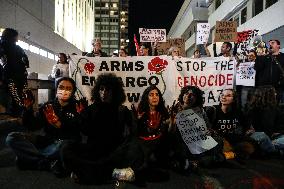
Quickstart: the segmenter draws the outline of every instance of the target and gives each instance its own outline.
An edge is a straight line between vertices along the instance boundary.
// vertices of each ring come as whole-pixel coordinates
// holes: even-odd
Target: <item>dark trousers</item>
[[[111,179],[113,168],[124,168],[131,167],[134,171],[139,170],[142,165],[144,160],[142,151],[136,139],[131,139],[126,141],[120,145],[112,152],[104,156],[90,145],[86,144],[66,143],[62,148],[61,152],[61,156],[64,166],[67,170],[75,173],[79,178],[80,182],[85,183],[103,183]]]

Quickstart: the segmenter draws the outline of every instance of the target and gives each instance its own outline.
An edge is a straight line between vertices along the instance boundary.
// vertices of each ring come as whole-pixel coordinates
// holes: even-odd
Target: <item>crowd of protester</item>
[[[114,74],[102,74],[97,77],[95,86],[92,92],[92,98],[94,103],[89,106],[85,99],[76,100],[74,96],[76,89],[75,81],[68,77],[68,58],[64,53],[60,53],[58,63],[53,67],[52,75],[56,80],[56,96],[53,101],[47,102],[41,106],[38,112],[33,111],[34,98],[30,91],[26,89],[27,77],[28,59],[24,52],[16,43],[18,34],[16,30],[6,28],[2,35],[0,46],[1,66],[0,89],[5,89],[12,100],[9,111],[21,116],[26,131],[10,133],[6,139],[6,144],[16,153],[16,166],[22,170],[30,169],[37,170],[51,171],[58,177],[70,176],[76,183],[106,183],[113,180],[133,182],[138,185],[145,185],[147,181],[170,179],[167,170],[171,169],[182,174],[187,174],[195,171],[200,167],[206,167],[219,166],[231,160],[235,160],[241,162],[249,158],[272,157],[284,158],[284,120],[280,105],[283,99],[284,77],[284,54],[279,52],[280,44],[279,40],[270,40],[268,52],[260,55],[254,50],[249,51],[247,59],[255,62],[256,78],[256,87],[248,89],[246,102],[240,103],[242,88],[222,90],[219,106],[203,107],[203,91],[194,86],[187,86],[181,89],[179,96],[171,107],[166,107],[161,91],[155,86],[150,86],[146,88],[137,107],[133,105],[130,110],[123,104],[126,99],[122,81]],[[181,131],[177,126],[177,115],[191,109],[205,124],[204,136],[209,137],[214,143],[200,153],[193,153],[185,143]],[[236,57],[236,43],[232,54],[232,43],[224,42],[221,48],[221,54],[217,55],[216,49],[214,44],[214,56]],[[106,57],[106,53],[101,50],[101,42],[97,40],[92,40],[93,50],[85,56],[93,57],[97,56]],[[141,44],[139,56],[148,56],[157,54],[156,48],[151,48],[151,44]],[[169,56],[180,56],[180,49],[174,46],[169,49]],[[119,49],[118,57],[124,57],[128,54],[125,49]],[[195,50],[193,58],[202,58],[200,50]],[[206,45],[203,45],[207,56],[211,57]],[[43,133],[30,132],[42,129]],[[240,65],[242,60],[236,59]]]

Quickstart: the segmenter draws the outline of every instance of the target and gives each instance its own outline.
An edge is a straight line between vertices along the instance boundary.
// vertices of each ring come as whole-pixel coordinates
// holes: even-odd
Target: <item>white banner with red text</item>
[[[86,97],[91,103],[91,92],[95,84],[95,81],[99,74],[106,73],[113,73],[122,79],[127,99],[125,103],[129,108],[132,103],[138,103],[144,90],[151,85],[156,85],[162,92],[166,105],[171,105],[178,97],[182,87],[190,85],[197,86],[204,91],[204,106],[215,105],[219,103],[219,97],[222,90],[229,88],[233,88],[235,68],[235,61],[224,57],[192,59],[190,58],[182,58],[167,56],[144,56],[122,57],[95,57],[71,56],[71,60],[69,64],[70,76],[75,80],[77,87],[76,96],[77,98]]]

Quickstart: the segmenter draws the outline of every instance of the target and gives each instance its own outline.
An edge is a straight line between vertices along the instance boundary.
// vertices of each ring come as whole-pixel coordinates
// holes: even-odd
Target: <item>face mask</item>
[[[61,100],[68,100],[71,96],[71,91],[66,90],[62,90],[58,89],[57,92],[57,98]]]

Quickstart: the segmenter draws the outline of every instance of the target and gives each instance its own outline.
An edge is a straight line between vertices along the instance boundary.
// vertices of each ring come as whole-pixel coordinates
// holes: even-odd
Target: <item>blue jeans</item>
[[[250,137],[254,139],[258,143],[262,151],[269,153],[277,151],[276,150],[271,140],[267,134],[263,132],[254,132]]]
[[[9,134],[8,135],[6,139],[6,143],[8,146],[12,148],[18,159],[20,159],[24,161],[32,163],[32,162],[36,163],[42,160],[52,160],[59,159],[59,154],[61,147],[65,141],[63,140],[56,140],[49,144],[42,146],[44,147],[38,147],[41,146],[37,143],[39,138],[43,136],[34,134],[21,132],[13,132]]]
[[[283,151],[284,149],[284,135],[281,135],[276,138],[277,139],[271,140],[270,138],[266,133],[262,132],[254,132],[250,137],[257,141],[260,147],[263,151],[269,153],[274,152],[278,151],[276,150]]]

